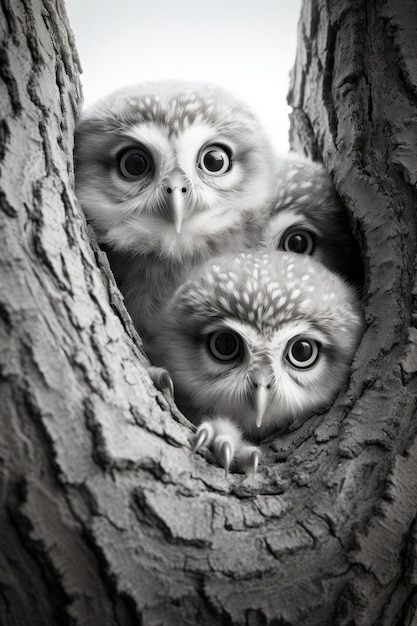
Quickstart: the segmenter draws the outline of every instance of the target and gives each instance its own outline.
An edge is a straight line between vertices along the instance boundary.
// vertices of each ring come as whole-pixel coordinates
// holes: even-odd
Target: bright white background
[[[248,103],[260,119],[277,151],[288,152],[289,108],[286,103],[290,72],[295,59],[297,24],[302,0],[64,0],[83,69],[82,79],[85,107],[120,87],[145,81],[173,78],[214,82],[224,87]]]

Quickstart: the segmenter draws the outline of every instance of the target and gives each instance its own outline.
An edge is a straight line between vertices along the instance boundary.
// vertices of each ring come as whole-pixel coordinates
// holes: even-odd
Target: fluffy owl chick
[[[255,469],[259,458],[257,449],[245,440],[256,442],[277,431],[287,429],[294,421],[329,406],[347,379],[351,362],[361,334],[363,322],[360,303],[355,290],[341,278],[310,257],[280,251],[268,253],[246,253],[222,256],[211,260],[191,276],[183,286],[176,291],[159,318],[159,333],[152,344],[151,360],[169,371],[173,379],[178,406],[190,420],[200,425],[197,432],[196,447],[211,444],[220,462],[227,468],[234,457],[242,468],[248,465]]]
[[[75,141],[75,180],[78,199],[102,246],[106,249],[115,276],[136,327],[144,336],[151,330],[156,311],[193,267],[214,255],[253,247],[259,240],[274,182],[271,148],[254,115],[239,101],[218,87],[205,84],[168,81],[143,84],[116,92],[86,111],[77,126]]]
[[[276,187],[273,200],[270,206],[270,218],[264,231],[261,247],[270,250],[282,250],[310,255],[319,260],[330,269],[342,275],[358,285],[362,282],[362,264],[358,245],[352,234],[347,214],[337,194],[330,176],[322,164],[310,160],[298,155],[281,156],[277,161],[276,180]]]

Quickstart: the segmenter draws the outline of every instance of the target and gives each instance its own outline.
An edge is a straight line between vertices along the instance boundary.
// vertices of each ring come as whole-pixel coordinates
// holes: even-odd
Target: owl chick
[[[76,130],[75,145],[75,175],[77,196],[101,246],[106,250],[114,274],[134,323],[144,339],[152,332],[156,313],[162,304],[185,279],[191,269],[215,255],[241,250],[258,244],[267,214],[267,208],[274,184],[273,159],[269,143],[253,114],[239,101],[218,87],[206,84],[167,81],[143,84],[118,91],[83,113]]]
[[[352,234],[347,214],[335,190],[332,180],[323,165],[300,156],[292,154],[278,158],[276,165],[276,187],[273,200],[270,206],[270,218],[264,231],[260,247],[270,250],[282,250],[310,255],[319,260],[330,269],[344,276],[350,281],[359,285],[363,282],[361,258],[358,245]]]
[[[193,274],[175,293],[159,317],[159,332],[151,347],[151,360],[169,371],[174,383],[177,404],[187,417],[198,424],[196,448],[210,444],[219,460],[227,469],[234,458],[241,468],[249,466],[256,470],[260,451],[254,444],[275,431],[287,429],[293,422],[328,407],[347,380],[350,366],[362,331],[363,321],[359,299],[354,288],[337,275],[309,256],[279,251],[268,253],[243,253],[239,255],[227,255],[211,260]]]

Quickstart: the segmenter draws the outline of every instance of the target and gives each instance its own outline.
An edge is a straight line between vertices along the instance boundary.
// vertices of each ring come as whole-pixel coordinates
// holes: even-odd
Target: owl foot
[[[203,422],[198,428],[194,441],[193,451],[196,452],[203,447],[208,447],[213,451],[220,465],[224,467],[227,477],[231,464],[235,465],[238,469],[242,469],[256,473],[260,459],[260,451],[256,446],[249,444],[243,440],[241,432],[233,422],[226,418],[216,418],[212,420]]]
[[[151,379],[154,385],[159,391],[164,392],[168,392],[173,398],[174,394],[174,387],[173,382],[167,370],[160,367],[150,366],[148,370]]]
[[[243,444],[239,451],[237,455],[237,459],[239,466],[246,470],[250,471],[255,475],[260,461],[260,453],[259,449],[255,446],[247,444]]]

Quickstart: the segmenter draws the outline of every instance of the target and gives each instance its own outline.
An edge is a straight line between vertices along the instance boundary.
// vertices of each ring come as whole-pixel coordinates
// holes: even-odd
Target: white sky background
[[[288,152],[289,109],[286,100],[289,84],[289,73],[295,61],[297,25],[302,0],[64,0],[83,69],[82,79],[85,107],[120,87],[150,80],[172,78],[213,82],[222,86],[249,104],[265,128],[275,149],[280,152]]]

